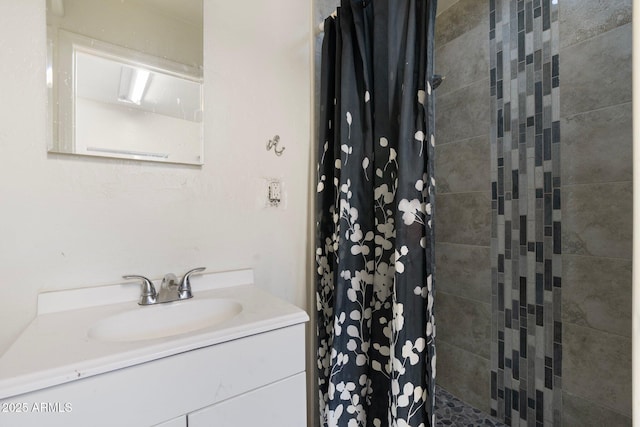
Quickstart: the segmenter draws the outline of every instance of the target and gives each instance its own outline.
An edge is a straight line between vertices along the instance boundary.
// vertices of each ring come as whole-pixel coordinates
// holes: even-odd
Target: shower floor
[[[505,425],[487,414],[465,403],[447,391],[436,385],[436,410],[436,426],[474,427],[479,426],[505,427]]]

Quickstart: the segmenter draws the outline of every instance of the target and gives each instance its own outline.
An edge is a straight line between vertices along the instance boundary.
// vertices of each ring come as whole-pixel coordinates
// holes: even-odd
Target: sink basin
[[[161,338],[182,334],[195,331],[216,325],[232,318],[242,311],[242,305],[232,300],[212,298],[199,300],[194,298],[187,300],[142,307],[138,307],[106,317],[96,322],[89,328],[88,333],[89,338],[106,341],[128,342]]]

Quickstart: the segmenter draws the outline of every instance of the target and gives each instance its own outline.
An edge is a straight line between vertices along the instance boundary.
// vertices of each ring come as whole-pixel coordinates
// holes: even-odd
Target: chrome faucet
[[[141,275],[126,275],[122,277],[125,279],[141,279],[141,296],[138,305],[151,305],[192,298],[192,293],[190,281],[191,274],[204,271],[206,267],[200,267],[188,271],[179,282],[176,276],[172,273],[166,274],[161,282],[160,293],[157,292],[151,280]]]
[[[138,279],[142,280],[141,287],[141,294],[140,299],[138,305],[148,305],[155,304],[157,299],[157,293],[155,288],[152,282],[147,278],[143,276],[137,275],[126,275],[122,277],[125,279]]]
[[[183,277],[177,290],[180,299],[187,299],[193,297],[190,282],[190,278],[192,274],[204,271],[207,268],[203,267],[199,267],[188,271]]]

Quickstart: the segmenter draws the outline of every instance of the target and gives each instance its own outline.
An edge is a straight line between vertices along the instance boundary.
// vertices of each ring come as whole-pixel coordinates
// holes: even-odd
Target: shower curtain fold
[[[432,78],[434,62],[433,42],[436,0],[377,0],[368,4],[358,1],[343,0],[335,16],[325,19],[321,71],[320,126],[317,160],[316,239],[317,356],[319,383],[320,422],[322,426],[434,426],[435,351],[434,290],[434,240],[435,182],[433,178],[434,124]]]

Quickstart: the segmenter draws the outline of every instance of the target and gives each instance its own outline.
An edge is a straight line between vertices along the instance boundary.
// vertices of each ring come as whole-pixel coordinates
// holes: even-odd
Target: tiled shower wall
[[[604,425],[626,426],[631,424],[631,174],[631,0],[558,0],[559,127],[562,134],[558,164],[551,171],[562,198],[554,217],[562,220],[561,254],[553,254],[553,209],[551,215],[551,286],[553,290],[554,262],[557,288],[561,290],[560,319],[556,317],[551,338],[562,339],[562,375],[555,378],[555,386],[561,386],[561,412],[555,423],[567,426]],[[491,286],[491,169],[489,131],[491,125],[490,64],[490,0],[461,0],[439,15],[436,26],[436,70],[447,77],[437,92],[436,119],[436,174],[438,186],[436,233],[438,348],[438,384],[480,409],[490,412]],[[549,366],[552,360],[542,358],[538,387],[544,388],[545,360]],[[544,222],[544,173],[541,179]],[[542,275],[544,291],[544,227]],[[502,0],[518,7],[519,0]],[[520,1],[533,7],[534,0]]]
[[[437,382],[444,388],[468,403],[488,413],[490,383],[491,281],[490,244],[491,209],[489,132],[490,128],[489,87],[489,0],[461,0],[443,12],[436,18],[436,72],[446,77],[436,93],[436,127],[435,168],[437,189],[436,250]]]
[[[560,161],[558,4],[549,0],[490,0],[490,16],[491,152],[492,219],[491,240],[492,277],[491,414],[511,425],[561,425],[562,352],[561,287],[562,283]]]
[[[562,258],[563,268],[562,291],[563,351],[563,426],[603,425],[620,426],[631,425],[631,252],[632,218],[631,30],[631,0],[559,0],[560,56],[560,112],[562,139]]]

